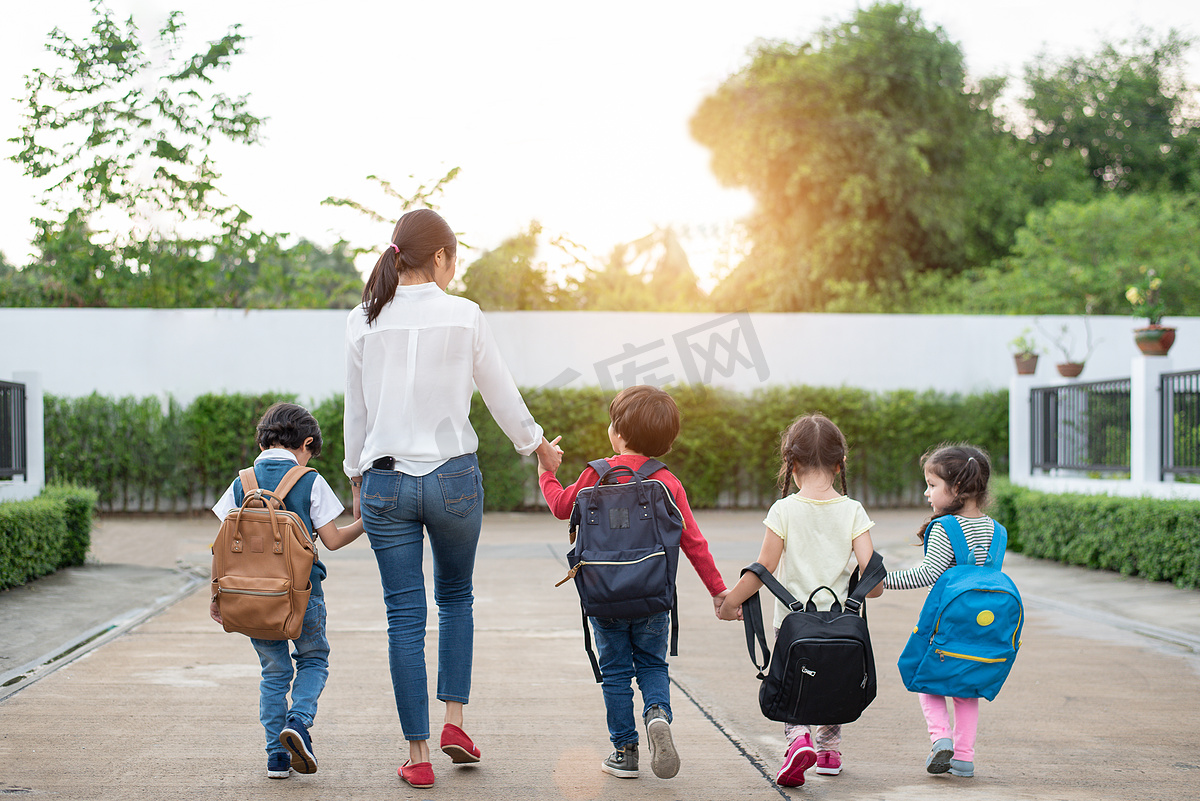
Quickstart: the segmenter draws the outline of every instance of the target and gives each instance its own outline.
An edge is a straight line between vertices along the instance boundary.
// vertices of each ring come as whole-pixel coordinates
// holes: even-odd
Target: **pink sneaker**
[[[776,780],[777,784],[781,786],[793,787],[802,786],[805,780],[804,772],[815,764],[817,756],[812,744],[810,735],[806,734],[799,737],[790,744],[784,762],[777,775]]]
[[[836,751],[825,750],[817,752],[815,774],[835,776],[840,774],[842,767],[842,762],[840,753]]]

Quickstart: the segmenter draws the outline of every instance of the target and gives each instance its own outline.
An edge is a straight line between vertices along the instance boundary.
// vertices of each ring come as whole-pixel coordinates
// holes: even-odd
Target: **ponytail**
[[[431,209],[418,209],[405,213],[396,224],[389,244],[377,261],[364,287],[362,302],[368,325],[372,324],[383,310],[394,298],[402,273],[424,271],[431,274],[434,256],[440,250],[445,250],[446,256],[452,259],[456,253],[457,239],[447,223],[439,214]]]
[[[362,294],[362,302],[366,312],[368,325],[372,324],[384,307],[393,299],[399,283],[399,252],[397,247],[388,247],[377,261],[368,278]]]

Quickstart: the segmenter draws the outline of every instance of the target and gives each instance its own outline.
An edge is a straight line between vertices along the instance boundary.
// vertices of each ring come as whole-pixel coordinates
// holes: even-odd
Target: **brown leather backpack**
[[[240,508],[230,510],[224,518],[213,546],[212,591],[226,631],[237,632],[259,639],[274,640],[295,639],[300,636],[311,591],[310,575],[317,553],[315,542],[300,517],[283,507],[283,500],[299,479],[314,468],[297,466],[289,470],[274,491],[259,489],[252,466],[239,472],[245,498]]]

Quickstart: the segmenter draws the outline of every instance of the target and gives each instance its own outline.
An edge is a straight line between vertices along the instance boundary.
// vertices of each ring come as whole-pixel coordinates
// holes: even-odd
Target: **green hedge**
[[[0,589],[7,589],[64,567],[83,564],[90,545],[93,512],[97,499],[96,491],[75,486],[60,485],[48,487],[38,498],[0,503]]]
[[[1042,493],[1000,481],[994,489],[995,503],[990,513],[1008,528],[1011,548],[1030,556],[1138,576],[1155,581],[1167,581],[1181,587],[1200,590],[1200,501]]]
[[[966,440],[992,452],[997,472],[1007,472],[1007,391],[965,396],[913,391],[873,392],[850,388],[775,387],[745,395],[706,386],[678,386],[670,389],[682,412],[682,431],[665,463],[683,480],[693,507],[766,507],[775,497],[780,432],[799,414],[822,410],[844,430],[851,447],[848,468],[851,494],[873,508],[919,503],[923,484],[917,458],[926,450],[944,440]],[[47,476],[51,481],[70,481],[96,488],[103,511],[203,511],[255,456],[254,431],[258,419],[271,402],[296,399],[287,395],[209,395],[201,396],[185,409],[172,400],[89,397],[68,399],[46,396]],[[530,411],[551,437],[561,435],[565,457],[559,476],[566,483],[573,482],[589,460],[609,455],[607,407],[613,393],[596,388],[523,390]],[[539,505],[535,460],[518,455],[475,394],[470,417],[480,439],[478,451],[484,478],[487,510],[516,510]],[[347,503],[350,487],[343,474],[342,399],[336,395],[311,409],[323,429],[323,454],[311,462]]]

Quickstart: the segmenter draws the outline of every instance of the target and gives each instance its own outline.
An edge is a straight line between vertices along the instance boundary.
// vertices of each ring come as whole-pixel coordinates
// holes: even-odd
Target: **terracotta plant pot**
[[[1038,359],[1038,354],[1014,354],[1014,359],[1016,367],[1017,373],[1021,375],[1031,375],[1035,373]]]
[[[1135,329],[1135,341],[1140,351],[1146,355],[1167,355],[1175,339],[1176,328],[1157,325]]]
[[[1060,375],[1064,377],[1073,378],[1080,375],[1084,368],[1084,363],[1069,362],[1057,364],[1056,367]]]

